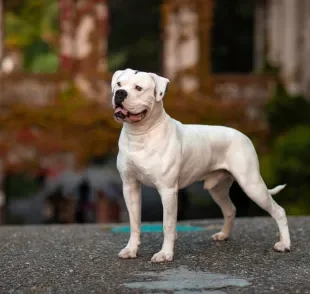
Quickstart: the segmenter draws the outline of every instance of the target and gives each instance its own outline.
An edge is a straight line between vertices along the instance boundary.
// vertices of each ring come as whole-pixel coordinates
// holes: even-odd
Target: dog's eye
[[[119,82],[117,82],[117,86],[121,87],[121,83]]]
[[[143,90],[142,89],[142,88],[143,87],[137,86],[134,88],[139,91]]]

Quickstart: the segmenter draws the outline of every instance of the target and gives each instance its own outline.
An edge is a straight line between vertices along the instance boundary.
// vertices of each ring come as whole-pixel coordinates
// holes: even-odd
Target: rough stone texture
[[[119,260],[116,253],[127,243],[128,233],[111,233],[107,226],[93,225],[0,227],[0,293],[191,293],[211,293],[215,294],[236,293],[310,293],[310,217],[289,218],[292,241],[292,251],[288,253],[275,253],[272,248],[279,236],[275,222],[270,218],[237,219],[232,240],[221,243],[216,243],[210,239],[211,234],[217,231],[223,221],[217,220],[189,223],[205,226],[206,232],[179,232],[174,261],[167,264],[150,264],[151,255],[160,249],[162,238],[162,233],[143,233],[140,255],[136,260]]]

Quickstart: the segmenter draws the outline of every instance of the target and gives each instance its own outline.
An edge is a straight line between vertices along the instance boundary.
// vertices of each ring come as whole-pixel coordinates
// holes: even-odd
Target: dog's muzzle
[[[144,110],[138,113],[132,113],[130,112],[121,105],[117,105],[115,106],[114,117],[120,120],[124,120],[126,119],[130,121],[131,122],[137,122],[141,121],[145,117],[147,113],[147,109]]]
[[[128,95],[127,91],[122,89],[120,89],[116,91],[115,94],[114,100],[116,105],[121,105],[122,103]]]
[[[116,112],[114,115],[115,117],[120,119],[123,120],[126,118],[126,115],[125,115],[120,111]]]

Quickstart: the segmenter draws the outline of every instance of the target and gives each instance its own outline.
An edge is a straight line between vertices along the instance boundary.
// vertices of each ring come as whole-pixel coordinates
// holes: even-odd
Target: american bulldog
[[[290,251],[290,238],[286,214],[284,209],[276,203],[271,196],[276,194],[286,186],[284,184],[268,190],[260,174],[258,158],[253,145],[249,138],[237,130],[222,126],[198,125],[186,125],[172,118],[165,112],[162,101],[170,80],[152,73],[142,72],[130,69],[116,71],[113,76],[111,84],[113,96],[112,103],[114,110],[114,118],[123,124],[119,140],[119,151],[117,159],[117,165],[123,184],[123,192],[129,215],[131,232],[127,246],[119,252],[119,258],[136,258],[140,242],[141,203],[140,183],[156,188],[160,194],[163,207],[163,219],[164,239],[161,250],[152,257],[151,262],[163,262],[173,260],[177,217],[178,190],[183,188],[197,181],[204,180],[204,186],[221,209],[224,217],[224,224],[222,230],[212,236],[213,240],[218,241],[226,240],[230,235],[236,210],[229,197],[229,190],[233,182],[237,181],[246,194],[258,205],[269,213],[275,220],[278,226],[280,234],[280,240],[274,245],[274,249],[279,252]]]

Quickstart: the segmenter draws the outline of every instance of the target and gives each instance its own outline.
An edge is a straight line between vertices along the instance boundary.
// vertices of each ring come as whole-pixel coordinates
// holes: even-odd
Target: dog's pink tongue
[[[138,114],[136,115],[130,114],[129,118],[130,118],[131,121],[136,122],[141,120],[142,114]]]
[[[116,113],[120,112],[126,116],[127,116],[128,112],[126,109],[119,107],[116,108],[114,113]]]

